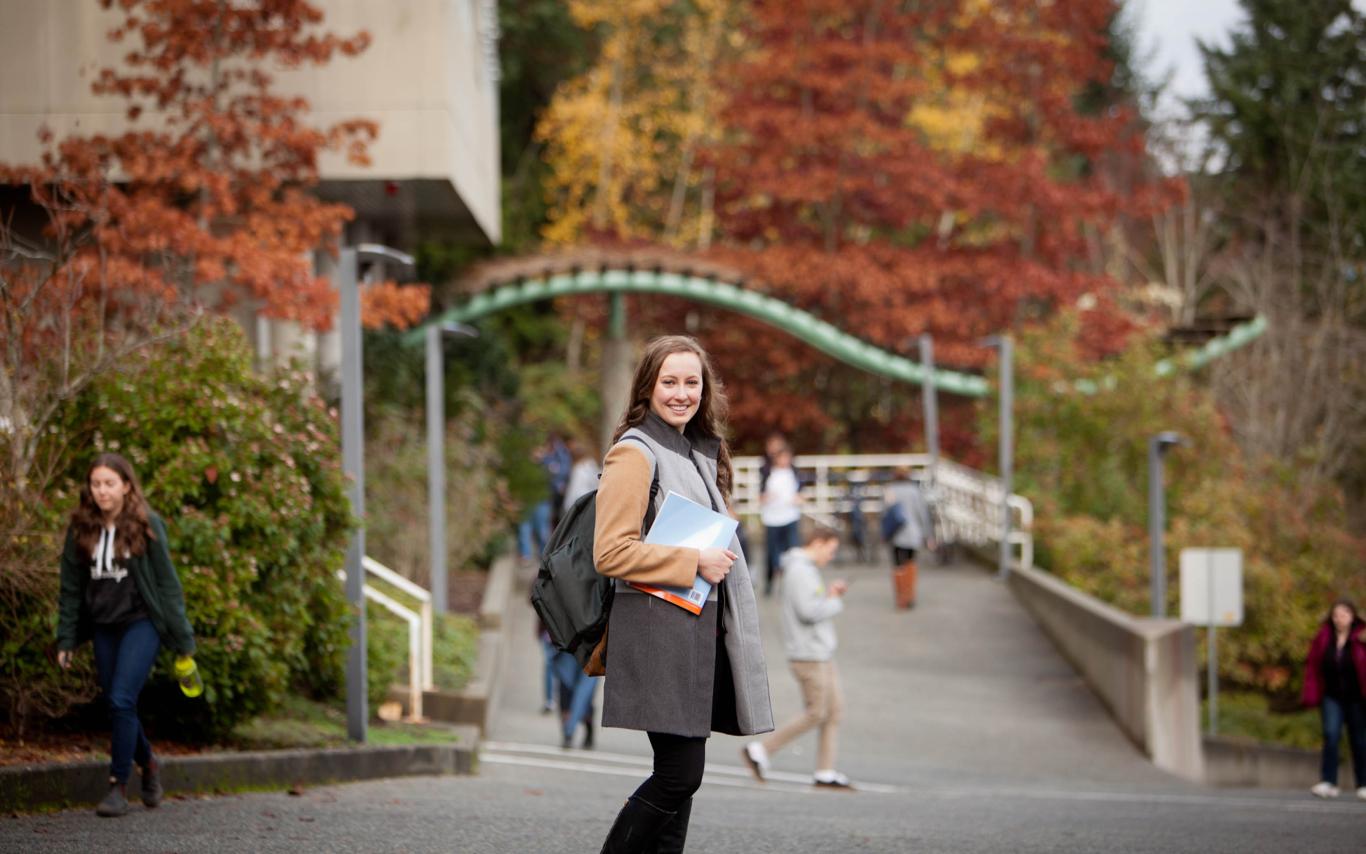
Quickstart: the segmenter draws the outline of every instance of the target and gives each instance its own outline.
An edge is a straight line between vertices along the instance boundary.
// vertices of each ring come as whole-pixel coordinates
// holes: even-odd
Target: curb
[[[402,776],[473,774],[477,765],[477,736],[469,730],[456,733],[457,744],[344,747],[160,757],[163,783],[168,795],[224,792],[249,789],[274,789],[303,785],[315,785]],[[88,761],[68,764],[56,763],[0,768],[0,812],[94,804],[108,792],[107,761]],[[130,799],[135,799],[139,778],[136,770],[130,780]]]

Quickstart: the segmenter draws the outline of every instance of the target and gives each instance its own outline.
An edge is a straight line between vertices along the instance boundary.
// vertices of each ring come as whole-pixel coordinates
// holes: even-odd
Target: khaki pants
[[[770,755],[779,750],[794,739],[811,729],[819,727],[819,738],[816,771],[833,770],[837,743],[837,729],[842,718],[844,699],[834,661],[790,661],[790,667],[801,688],[805,710],[802,715],[786,723],[761,742]]]

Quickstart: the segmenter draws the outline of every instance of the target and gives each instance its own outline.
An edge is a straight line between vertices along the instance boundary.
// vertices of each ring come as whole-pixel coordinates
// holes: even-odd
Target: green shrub
[[[367,602],[366,649],[368,710],[372,718],[386,700],[391,686],[408,683],[408,624],[373,602]]]
[[[316,695],[334,694],[340,684],[347,636],[343,590],[334,573],[341,567],[351,524],[335,418],[311,392],[307,378],[298,372],[254,373],[250,350],[238,325],[225,318],[207,319],[187,337],[138,353],[119,371],[90,385],[65,414],[63,438],[76,450],[53,507],[70,508],[91,456],[103,450],[118,451],[132,461],[152,507],[167,521],[172,557],[183,582],[188,612],[198,643],[197,658],[207,686],[202,701],[183,700],[172,689],[168,652],[154,672],[144,710],[152,725],[188,738],[222,737],[237,723],[272,708],[291,690]],[[60,536],[60,518],[49,517],[50,533]]]
[[[430,588],[426,434],[420,411],[413,417],[395,411],[383,411],[367,426],[366,479],[367,552],[385,565],[422,586]],[[499,474],[500,453],[493,436],[479,434],[479,412],[471,407],[449,421],[444,445],[446,465],[446,522],[447,566],[454,570],[477,567],[487,568],[498,548],[506,539],[516,517],[516,508]]]

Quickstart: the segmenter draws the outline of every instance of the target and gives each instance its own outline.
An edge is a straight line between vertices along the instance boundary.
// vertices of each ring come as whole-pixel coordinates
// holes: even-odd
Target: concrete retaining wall
[[[1035,570],[1013,569],[1008,582],[1015,595],[1107,707],[1123,731],[1163,769],[1193,781],[1205,780],[1200,732],[1198,674],[1194,629],[1178,621],[1136,618],[1079,591],[1049,574]]]
[[[1231,738],[1205,736],[1203,742],[1207,783],[1218,786],[1306,789],[1320,779],[1320,752],[1245,741]],[[1350,791],[1358,785],[1366,785],[1354,780],[1350,762],[1342,762],[1339,769],[1339,786],[1344,791]]]

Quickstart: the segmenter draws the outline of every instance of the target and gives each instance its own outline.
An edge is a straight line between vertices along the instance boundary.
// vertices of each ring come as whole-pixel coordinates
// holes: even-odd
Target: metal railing
[[[894,454],[801,455],[793,463],[803,487],[803,513],[810,516],[868,521],[875,525],[885,505],[884,491],[896,469],[906,469],[934,484],[926,492],[935,517],[937,535],[943,542],[982,546],[1000,542],[1002,530],[1000,509],[1002,490],[1000,479],[942,458],[930,479],[931,456],[922,453]],[[1012,546],[1015,566],[1033,567],[1033,509],[1029,499],[1012,493],[1007,502],[1012,512],[1011,530],[1007,540]],[[734,457],[733,501],[736,511],[743,516],[757,516],[759,512],[761,457]]]
[[[367,583],[363,585],[363,595],[407,623],[409,672],[408,684],[410,719],[417,720],[422,718],[422,691],[433,689],[433,611],[430,592],[366,555],[361,562],[366,573],[417,600],[420,604],[415,611]],[[345,572],[338,570],[338,578],[344,580]]]

